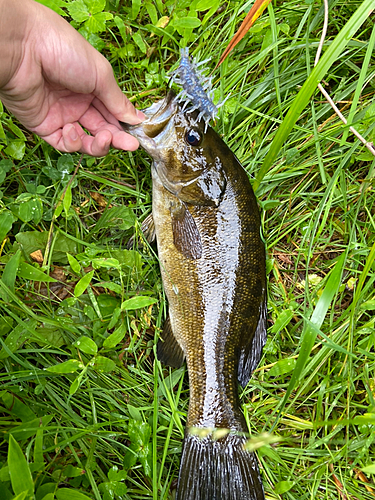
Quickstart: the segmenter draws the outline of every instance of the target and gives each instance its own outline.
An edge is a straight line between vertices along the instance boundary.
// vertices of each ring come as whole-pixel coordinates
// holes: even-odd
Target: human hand
[[[10,51],[10,59],[5,57],[5,63],[0,71],[0,98],[9,111],[13,113],[26,128],[40,136],[58,150],[65,152],[79,151],[94,156],[103,156],[107,154],[110,146],[131,151],[137,149],[139,141],[123,131],[118,120],[131,124],[139,123],[144,117],[143,113],[137,111],[121,91],[116,82],[109,62],[80,35],[74,28],[55,12],[31,0],[15,0],[11,2],[0,0],[0,15],[3,19],[0,28],[0,54],[2,45],[6,44],[6,50]],[[22,36],[13,36],[11,32],[11,16],[17,16],[13,23],[23,27]],[[91,134],[87,134],[83,127]]]

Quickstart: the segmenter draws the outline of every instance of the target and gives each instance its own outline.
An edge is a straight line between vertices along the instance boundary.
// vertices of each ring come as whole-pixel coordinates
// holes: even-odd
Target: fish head
[[[222,162],[223,158],[226,154],[225,148],[228,149],[211,127],[207,127],[204,120],[198,120],[199,111],[191,112],[184,110],[183,103],[179,103],[174,94],[171,90],[165,98],[142,110],[147,117],[144,121],[136,125],[120,124],[125,131],[137,138],[142,148],[153,158],[155,170],[165,188],[184,202],[196,205],[203,204],[218,206],[225,190],[226,180]]]

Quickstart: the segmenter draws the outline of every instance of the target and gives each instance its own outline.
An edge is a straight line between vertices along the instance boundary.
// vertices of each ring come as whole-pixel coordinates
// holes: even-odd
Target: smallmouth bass
[[[190,389],[190,397],[185,436],[176,496],[176,500],[264,500],[263,488],[255,456],[244,449],[248,429],[240,408],[238,382],[245,387],[259,361],[266,338],[266,289],[265,250],[261,235],[261,224],[256,199],[246,173],[235,156],[211,127],[206,128],[204,122],[196,123],[196,115],[184,112],[171,91],[167,97],[144,110],[146,121],[134,126],[122,124],[125,131],[136,137],[152,158],[153,201],[152,212],[164,289],[168,298],[169,314],[157,347],[158,359],[172,366],[180,367],[186,357]],[[146,223],[149,231],[152,223],[150,219]],[[216,436],[206,430],[217,430]]]

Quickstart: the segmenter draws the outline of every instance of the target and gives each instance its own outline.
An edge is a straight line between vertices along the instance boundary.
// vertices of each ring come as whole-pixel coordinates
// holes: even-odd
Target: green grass
[[[330,23],[319,68],[312,70],[323,23],[323,6],[293,1],[272,4],[213,76],[218,98],[231,94],[215,126],[256,183],[268,253],[269,299],[269,334],[262,361],[241,396],[253,447],[257,450],[267,499],[373,499],[375,494],[375,349],[375,196],[374,192],[375,160],[341,122],[315,88],[320,79],[343,113],[367,140],[375,142],[374,91],[373,22],[367,17],[368,3],[336,1],[330,3]],[[113,151],[103,159],[84,157],[73,179],[81,155],[62,155],[12,121],[4,109],[0,131],[1,203],[0,356],[0,490],[4,500],[29,498],[33,490],[36,500],[172,499],[178,471],[189,392],[186,369],[172,370],[155,361],[155,344],[167,310],[154,246],[136,243],[131,251],[125,247],[133,234],[140,235],[140,223],[151,211],[150,159],[141,151],[132,153]],[[201,60],[211,56],[211,70],[251,5],[230,2],[218,10],[198,12],[202,25],[192,30],[182,28],[180,18],[195,17],[202,2],[107,2],[106,9],[114,15],[102,32],[87,34],[111,62],[121,87],[138,106],[145,107],[166,94],[169,70],[177,66],[179,45],[191,45],[191,51]],[[163,15],[171,18],[167,28],[152,28]],[[41,249],[43,261],[37,265],[29,255]]]

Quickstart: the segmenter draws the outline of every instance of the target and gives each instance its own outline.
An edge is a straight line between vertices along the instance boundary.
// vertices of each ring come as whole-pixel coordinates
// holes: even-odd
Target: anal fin
[[[165,322],[160,338],[157,344],[157,358],[163,363],[173,367],[177,368],[181,367],[184,361],[185,356],[183,351],[181,347],[178,343],[173,333],[169,316]]]
[[[264,291],[264,296],[260,307],[258,323],[253,338],[242,346],[239,362],[238,373],[238,380],[241,386],[245,387],[249,381],[252,373],[258,365],[262,355],[262,351],[267,339],[267,300],[266,291]]]

